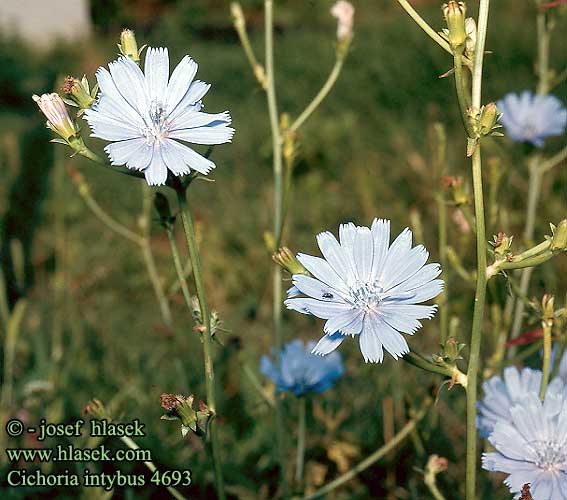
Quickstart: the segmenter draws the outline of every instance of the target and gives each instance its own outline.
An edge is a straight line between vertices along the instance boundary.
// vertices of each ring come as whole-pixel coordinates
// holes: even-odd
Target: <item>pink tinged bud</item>
[[[67,141],[71,138],[76,135],[75,126],[69,115],[62,98],[56,93],[52,93],[48,94],[44,94],[41,96],[33,95],[34,100],[38,105],[40,109],[47,119],[47,127]]]
[[[353,28],[353,21],[355,9],[351,3],[345,0],[338,0],[333,6],[330,11],[331,15],[336,18],[338,22],[337,33],[338,42],[343,42],[352,38]]]

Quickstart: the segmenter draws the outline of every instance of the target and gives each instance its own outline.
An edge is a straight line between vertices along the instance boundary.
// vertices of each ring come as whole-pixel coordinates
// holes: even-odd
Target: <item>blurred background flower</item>
[[[305,345],[302,340],[294,340],[284,346],[280,352],[274,351],[275,361],[267,356],[262,356],[260,363],[260,370],[263,375],[269,378],[274,382],[277,392],[290,392],[299,397],[311,393],[320,393],[330,389],[343,374],[344,369],[341,355],[337,352],[325,357],[318,356],[311,353],[315,342],[310,342]]]
[[[528,142],[539,148],[543,147],[547,137],[563,135],[567,124],[567,110],[559,99],[552,95],[538,95],[526,90],[520,94],[510,93],[497,103],[498,109],[502,114],[500,121],[504,126],[507,135],[516,142]]]

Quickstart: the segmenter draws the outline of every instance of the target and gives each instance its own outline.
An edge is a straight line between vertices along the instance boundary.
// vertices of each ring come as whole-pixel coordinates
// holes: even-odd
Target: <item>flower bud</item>
[[[140,54],[143,49],[138,49],[137,43],[134,32],[128,29],[124,29],[121,33],[120,38],[120,44],[118,44],[121,54],[132,59],[134,62],[138,63],[140,60]]]
[[[465,55],[471,59],[473,58],[476,45],[477,37],[477,29],[475,20],[471,16],[465,20],[465,30],[467,35],[465,45]]]
[[[245,19],[243,11],[241,6],[239,2],[231,2],[230,7],[232,17],[235,25],[237,29],[240,28],[244,28],[245,24]]]
[[[436,475],[447,470],[448,466],[448,460],[445,458],[435,454],[430,456],[426,465],[426,472],[431,474]]]
[[[164,420],[179,420],[181,423],[181,431],[183,438],[190,430],[198,436],[205,436],[209,420],[212,418],[213,414],[203,401],[199,401],[199,411],[193,409],[194,396],[190,395],[186,398],[181,395],[176,395],[165,393],[160,396],[160,405],[167,412],[160,418]]]
[[[273,261],[292,274],[309,274],[305,268],[292,253],[289,248],[285,247],[281,247],[278,251],[274,252],[272,256]]]
[[[34,94],[33,99],[38,105],[40,109],[47,119],[47,127],[61,137],[67,142],[75,136],[77,132],[74,123],[71,119],[63,101],[57,93],[51,93],[40,96]]]
[[[495,127],[497,126],[497,122],[499,117],[499,113],[496,104],[492,102],[482,107],[480,114],[479,123],[479,131],[482,136],[490,135]]]
[[[93,93],[91,94],[89,83],[84,75],[81,81],[68,75],[68,78],[67,76],[61,89],[69,98],[63,100],[68,104],[80,108],[79,115],[86,109],[89,109],[95,101],[97,86],[93,87]]]
[[[567,219],[563,219],[553,230],[553,235],[551,241],[551,247],[552,251],[563,251],[567,250]]]
[[[442,176],[441,181],[445,188],[451,191],[453,196],[453,200],[457,206],[469,204],[469,196],[466,189],[463,178],[455,176]]]
[[[542,321],[548,321],[553,320],[555,316],[554,303],[554,295],[550,294],[544,294],[541,305],[542,309]]]
[[[348,39],[352,38],[353,30],[353,21],[355,9],[350,2],[343,0],[338,0],[333,6],[330,11],[331,15],[336,18],[338,22],[337,29],[337,38],[339,42],[343,42]]]
[[[435,363],[442,365],[447,364],[455,365],[457,361],[463,359],[461,353],[466,344],[458,343],[454,337],[449,337],[444,343],[440,344],[441,348],[441,353],[431,356]]]
[[[509,236],[502,232],[499,232],[498,235],[493,237],[493,242],[491,243],[494,248],[495,254],[501,257],[505,257],[509,256],[513,240],[513,236]]]
[[[354,14],[355,10],[353,6],[350,2],[343,0],[338,0],[333,6],[330,11],[331,15],[337,19],[337,38],[338,42],[337,51],[337,55],[340,59],[345,57],[351,42],[353,35],[353,30]]]
[[[465,21],[466,7],[463,1],[450,0],[448,3],[444,4],[442,8],[444,17],[448,28],[448,41],[453,49],[463,49],[467,38],[465,26]]]

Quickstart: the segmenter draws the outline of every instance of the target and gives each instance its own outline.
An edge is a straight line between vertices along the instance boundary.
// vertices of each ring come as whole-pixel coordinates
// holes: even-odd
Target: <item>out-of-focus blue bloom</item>
[[[274,355],[279,357],[279,369],[269,356],[262,356],[260,364],[260,370],[262,374],[269,378],[275,383],[277,392],[288,391],[299,397],[311,392],[320,393],[330,389],[333,385],[344,373],[342,358],[338,352],[324,358],[310,353],[316,343],[310,342],[306,345],[300,340],[294,340],[284,346],[280,353],[274,351]]]
[[[496,451],[482,454],[483,469],[510,474],[504,482],[517,499],[524,484],[529,483],[533,500],[565,500],[567,496],[567,394],[564,385],[563,389],[547,393],[543,404],[536,393],[530,392],[510,409],[510,421],[498,420],[489,438]],[[562,384],[561,379],[555,378],[554,384]]]
[[[515,366],[504,368],[503,379],[499,376],[494,376],[484,382],[482,386],[484,394],[484,399],[478,405],[479,414],[477,418],[477,425],[483,437],[487,437],[492,431],[498,420],[510,421],[510,409],[517,401],[531,392],[538,394],[541,387],[542,375],[542,371],[529,368],[525,368],[519,371]]]
[[[147,48],[143,72],[129,57],[122,57],[109,64],[109,71],[102,67],[97,70],[96,75],[100,91],[97,102],[84,115],[92,131],[92,136],[112,142],[104,148],[113,165],[125,165],[131,169],[143,171],[149,185],[165,185],[169,169],[176,176],[188,174],[192,169],[206,175],[215,167],[214,163],[180,142],[210,145],[230,142],[235,130],[229,127],[231,120],[228,112],[212,114],[202,112],[202,99],[210,88],[209,84],[194,79],[198,66],[189,56],[185,56],[177,66],[170,77],[168,51],[164,48]]]
[[[297,258],[312,276],[293,274],[293,285],[288,292],[288,298],[285,302],[288,308],[326,320],[324,327],[325,335],[312,350],[315,354],[326,355],[335,350],[347,336],[359,336],[360,349],[366,362],[382,362],[384,349],[396,359],[409,352],[409,347],[402,333],[413,334],[422,326],[420,319],[432,319],[437,306],[419,304],[435,297],[442,291],[443,281],[437,278],[442,270],[437,263],[425,265],[429,255],[422,244],[412,248],[412,232],[407,228],[390,244],[390,220],[375,219],[371,228],[356,226],[352,223],[341,225],[339,229],[339,241],[329,232],[324,232],[316,236],[323,258],[298,253]],[[302,294],[308,297],[297,297]]]
[[[538,147],[543,147],[546,138],[563,134],[567,123],[567,111],[560,100],[552,95],[540,95],[534,94],[529,91],[525,91],[520,94],[509,93],[501,100],[497,102],[498,109],[503,115],[500,121],[508,134],[515,142],[529,142]]]

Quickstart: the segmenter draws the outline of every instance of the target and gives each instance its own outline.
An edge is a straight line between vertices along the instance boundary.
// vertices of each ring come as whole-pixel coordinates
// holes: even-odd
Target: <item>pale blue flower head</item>
[[[493,430],[498,420],[510,421],[510,409],[518,400],[524,397],[531,392],[538,394],[541,387],[542,377],[542,372],[529,368],[525,368],[520,371],[516,367],[512,366],[504,369],[503,378],[499,376],[494,376],[484,382],[482,386],[484,394],[484,399],[477,404],[479,412],[477,419],[477,425],[483,437],[487,437]]]
[[[560,379],[557,378],[552,382],[558,386],[554,392],[548,392],[542,404],[536,392],[529,393],[510,409],[510,421],[498,420],[489,438],[490,442],[496,451],[482,454],[483,469],[509,474],[504,482],[517,499],[524,484],[529,483],[533,500],[565,500],[567,496],[567,390]]]
[[[344,371],[341,355],[337,352],[324,358],[310,353],[314,346],[314,342],[310,342],[306,345],[300,340],[294,340],[283,347],[279,353],[275,350],[274,355],[279,357],[279,368],[273,360],[266,356],[262,356],[260,366],[260,372],[275,383],[277,392],[288,391],[299,397],[309,393],[320,393],[330,389],[339,378],[343,375]]]
[[[501,100],[497,102],[498,109],[503,115],[500,120],[508,135],[516,142],[528,142],[539,148],[543,147],[546,137],[562,135],[567,124],[567,110],[556,96],[534,94],[529,91],[525,91],[520,94],[509,93]]]
[[[410,351],[403,334],[414,334],[422,325],[419,319],[432,318],[437,306],[419,304],[435,297],[442,291],[443,283],[438,277],[441,271],[439,264],[426,264],[429,254],[421,244],[412,248],[412,232],[407,228],[390,244],[390,220],[375,219],[371,228],[356,226],[352,223],[341,225],[339,229],[339,241],[329,232],[324,232],[316,236],[323,258],[298,253],[297,258],[312,276],[299,274],[293,275],[293,286],[288,292],[288,298],[285,302],[288,308],[326,320],[323,330],[325,334],[314,348],[312,353],[326,355],[335,350],[347,336],[358,336],[360,349],[366,362],[382,362],[385,350],[397,359]]]
[[[215,167],[214,163],[182,142],[207,145],[221,144],[231,141],[234,131],[230,126],[231,120],[228,112],[212,114],[202,112],[202,99],[211,86],[195,78],[198,66],[188,55],[183,58],[170,76],[168,51],[164,48],[147,48],[143,72],[128,56],[109,63],[109,71],[102,67],[97,70],[96,75],[100,90],[97,102],[84,115],[92,131],[91,135],[112,142],[104,147],[113,165],[125,165],[131,169],[143,171],[149,185],[165,185],[169,171],[178,176],[188,174],[192,170],[206,175]]]

